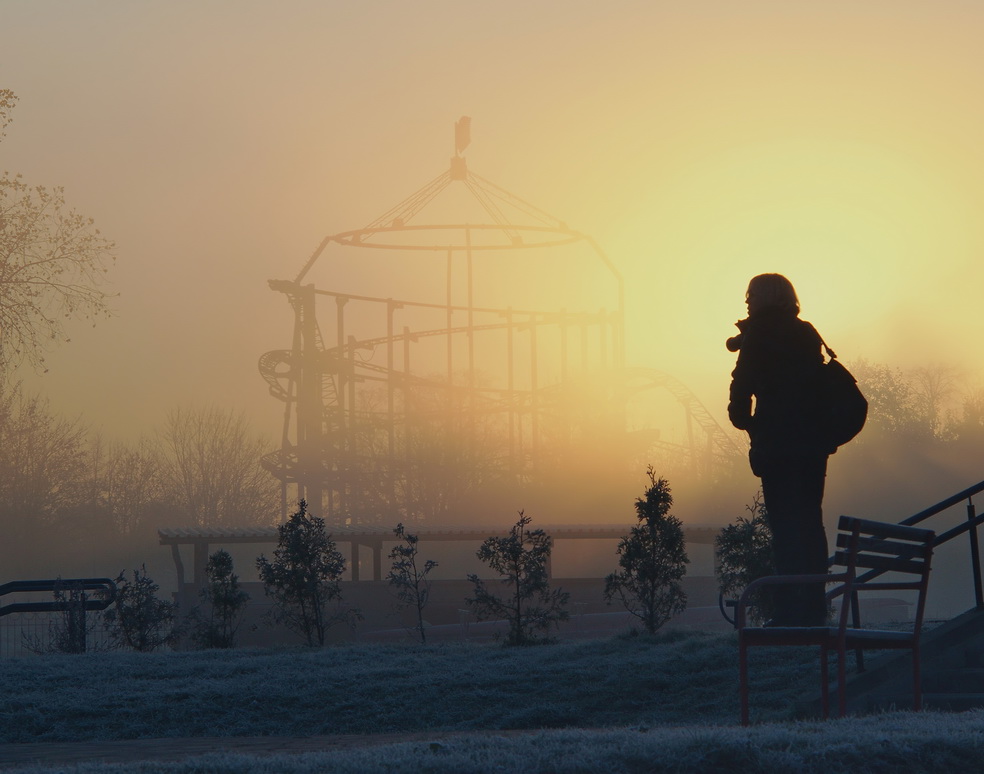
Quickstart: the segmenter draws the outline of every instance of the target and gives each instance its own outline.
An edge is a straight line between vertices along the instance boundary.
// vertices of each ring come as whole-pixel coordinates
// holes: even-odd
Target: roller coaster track
[[[738,454],[742,451],[737,442],[722,428],[692,391],[676,378],[662,371],[640,367],[623,369],[626,379],[643,379],[651,386],[663,388],[675,398],[706,435],[713,447],[721,453],[728,455]]]
[[[617,370],[608,376],[608,383],[614,386],[614,400],[622,401],[647,390],[659,388],[669,393],[681,406],[690,420],[696,424],[719,460],[723,461],[743,453],[739,443],[721,427],[702,403],[687,386],[673,376],[655,369],[637,367]],[[531,396],[525,391],[513,391],[497,388],[474,389],[459,384],[450,388],[463,394],[472,393],[482,396],[482,405],[476,412],[493,414],[509,407],[521,412],[532,410]],[[292,355],[289,351],[281,350],[267,353],[261,359],[261,370],[271,387],[271,393],[286,401],[289,394],[282,384],[282,380],[289,375]],[[405,384],[434,387],[447,387],[442,381],[389,370],[384,366],[367,361],[357,361],[354,367],[363,372],[363,377],[378,381],[397,380]],[[279,451],[269,455],[265,462],[269,469],[284,470],[296,464],[296,456],[290,451]],[[386,344],[389,340],[386,336],[357,342],[358,348],[370,348]],[[321,352],[324,358],[338,368],[340,348],[336,347]],[[417,332],[414,336],[427,337],[447,334],[447,328]],[[325,412],[338,409],[337,399],[333,390],[329,393],[332,400],[325,403]],[[545,397],[563,385],[555,385],[541,391]],[[504,323],[478,327],[486,329],[503,328]],[[549,411],[549,400],[540,406],[541,411]],[[277,367],[285,363],[289,366],[287,371],[279,371]],[[660,446],[669,447],[665,442],[658,442]],[[452,329],[462,333],[466,328]],[[325,468],[330,469],[330,461]]]

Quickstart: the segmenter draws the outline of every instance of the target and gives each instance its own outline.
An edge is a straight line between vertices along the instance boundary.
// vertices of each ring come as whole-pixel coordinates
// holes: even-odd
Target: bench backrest
[[[922,626],[935,533],[927,529],[842,516],[840,520],[834,564],[847,568],[845,582],[828,593],[828,597],[845,596],[841,611],[841,625],[845,625],[848,608],[857,609],[859,591],[911,590],[917,593],[914,623],[917,632]],[[886,573],[892,573],[889,578],[878,580]]]

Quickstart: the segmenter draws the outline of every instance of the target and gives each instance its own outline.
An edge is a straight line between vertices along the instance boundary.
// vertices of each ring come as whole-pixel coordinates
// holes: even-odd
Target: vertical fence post
[[[977,609],[984,609],[984,590],[982,590],[982,582],[979,545],[978,541],[977,526],[973,523],[976,518],[976,513],[974,504],[971,497],[968,497],[967,512],[968,521],[972,523],[968,532],[969,535],[972,566],[974,583],[975,601]]]
[[[87,652],[87,626],[86,603],[86,595],[84,590],[79,590],[78,595],[77,626],[77,653],[83,653]]]

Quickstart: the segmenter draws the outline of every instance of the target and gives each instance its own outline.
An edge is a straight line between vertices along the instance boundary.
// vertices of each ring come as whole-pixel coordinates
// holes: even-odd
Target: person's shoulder
[[[814,326],[808,321],[796,318],[800,326],[803,331],[819,341],[821,339],[820,335]]]
[[[824,344],[822,337],[816,329],[810,322],[798,319],[799,326],[797,335],[796,337],[799,343],[797,346],[802,347],[804,351],[808,351],[812,354],[813,352],[820,353]]]

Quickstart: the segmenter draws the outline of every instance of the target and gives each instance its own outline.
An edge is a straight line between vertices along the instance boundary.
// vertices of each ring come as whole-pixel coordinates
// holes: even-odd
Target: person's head
[[[750,315],[768,309],[777,309],[787,311],[798,315],[800,310],[797,296],[793,285],[785,276],[773,273],[756,275],[750,282],[746,294],[746,303]]]

